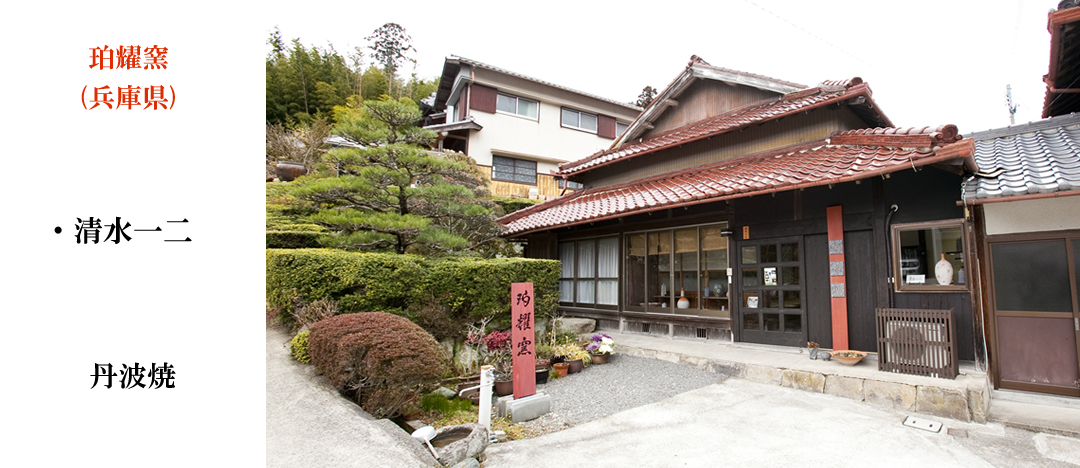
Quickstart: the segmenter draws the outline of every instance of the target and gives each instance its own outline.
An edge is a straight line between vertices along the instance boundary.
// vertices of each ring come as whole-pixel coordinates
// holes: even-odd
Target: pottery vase
[[[283,161],[276,164],[275,168],[278,175],[279,180],[286,182],[291,181],[300,176],[307,174],[307,170],[303,164]]]
[[[504,396],[509,395],[513,393],[513,380],[507,380],[505,381],[495,381],[494,386],[495,393],[499,396]]]
[[[568,370],[569,364],[564,362],[560,362],[552,365],[553,369],[557,372],[560,378],[564,377],[568,374]]]
[[[569,366],[568,371],[569,374],[577,373],[582,371],[584,366],[583,360],[579,359],[578,360],[568,361]]]
[[[935,265],[935,275],[939,285],[949,285],[952,283],[953,275],[953,268],[950,262],[946,260],[944,254],[941,254],[941,260]]]
[[[592,364],[605,364],[608,362],[610,354],[599,353],[597,354],[591,354],[591,360]]]
[[[680,289],[680,297],[677,302],[677,309],[688,309],[690,305],[690,301],[685,297],[684,289]]]
[[[546,384],[549,376],[550,371],[548,367],[544,366],[537,366],[535,370],[535,384]]]

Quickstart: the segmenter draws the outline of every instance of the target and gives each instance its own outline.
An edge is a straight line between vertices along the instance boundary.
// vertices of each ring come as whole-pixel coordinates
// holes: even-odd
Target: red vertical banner
[[[534,302],[533,283],[511,283],[511,332],[513,376],[513,394],[515,399],[536,394],[535,365]]]
[[[832,346],[834,350],[849,350],[848,331],[848,319],[844,247],[842,206],[829,206],[827,210],[827,223],[830,282]]]

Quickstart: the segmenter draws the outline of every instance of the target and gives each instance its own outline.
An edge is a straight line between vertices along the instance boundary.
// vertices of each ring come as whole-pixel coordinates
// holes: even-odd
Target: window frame
[[[579,190],[583,190],[584,188],[583,184],[579,182],[569,181],[564,179],[560,178],[557,181],[559,190],[560,189]]]
[[[560,124],[563,128],[567,128],[594,134],[598,134],[599,126],[599,115],[566,107],[562,107],[560,113]],[[596,123],[595,128],[590,129],[585,127],[580,126],[581,118],[582,115],[587,115],[592,117]],[[564,118],[564,112],[569,112],[578,114],[578,119],[579,125],[575,125],[567,124]]]
[[[971,247],[968,242],[967,235],[967,221],[961,218],[932,221],[894,224],[890,228],[890,238],[893,287],[895,292],[961,292],[970,290],[971,278],[969,255]],[[944,228],[959,228],[959,238],[961,242],[960,259],[960,268],[965,268],[966,276],[964,284],[953,283],[949,285],[931,284],[913,285],[905,284],[901,263],[902,258],[901,241],[901,232],[939,229]],[[936,261],[926,267],[924,275],[934,278],[934,266],[938,263]],[[954,266],[954,276],[959,273]]]
[[[491,177],[492,181],[496,181],[509,183],[538,186],[538,163],[534,161],[497,155],[492,155],[492,166]],[[533,180],[531,183],[518,180],[514,178],[508,179],[496,177],[495,162],[496,158],[512,161],[514,162],[514,174],[516,177],[519,163],[531,163],[533,166]]]
[[[561,252],[562,245],[571,244],[573,255],[572,277],[563,277],[561,269],[559,282],[569,281],[572,286],[571,301],[565,302],[560,299],[560,306],[610,310],[619,310],[622,300],[621,290],[622,286],[621,274],[622,266],[620,255],[622,248],[622,236],[618,235],[569,240],[558,242],[558,248]],[[616,243],[614,263],[616,270],[616,276],[610,277],[600,277],[600,241],[613,239]],[[579,276],[579,268],[578,257],[582,243],[592,243],[593,266],[593,277],[585,277]],[[616,286],[614,298],[616,304],[601,304],[597,302],[599,294],[599,285],[600,281],[615,281]],[[592,281],[592,294],[593,302],[579,302],[578,290],[580,281]]]
[[[629,124],[621,123],[623,122],[616,121],[615,126],[615,137],[616,139],[620,137],[628,130],[629,126]],[[621,133],[619,130],[620,125],[621,126],[623,127]]]
[[[518,117],[534,121],[539,121],[540,104],[539,101],[506,93],[500,91],[496,93],[496,113]],[[534,103],[536,107],[536,116],[529,115],[520,113],[520,100],[522,100]],[[513,113],[499,108],[498,101],[499,97],[503,97],[514,100],[515,106],[515,110]]]

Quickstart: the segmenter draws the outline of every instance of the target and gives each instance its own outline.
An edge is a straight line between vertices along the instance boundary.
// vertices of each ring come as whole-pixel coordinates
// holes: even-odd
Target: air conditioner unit
[[[907,365],[935,369],[942,369],[951,366],[949,350],[946,346],[948,342],[948,331],[945,323],[904,320],[889,320],[886,327],[888,361],[901,365]],[[936,373],[931,373],[931,376],[937,377]]]

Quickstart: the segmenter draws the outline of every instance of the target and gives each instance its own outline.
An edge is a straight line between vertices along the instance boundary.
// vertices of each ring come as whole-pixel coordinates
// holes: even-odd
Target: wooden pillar
[[[834,350],[844,350],[849,349],[848,336],[848,319],[846,295],[846,280],[844,256],[844,236],[842,206],[829,206],[827,210],[828,244],[829,257],[831,312],[832,343]]]

